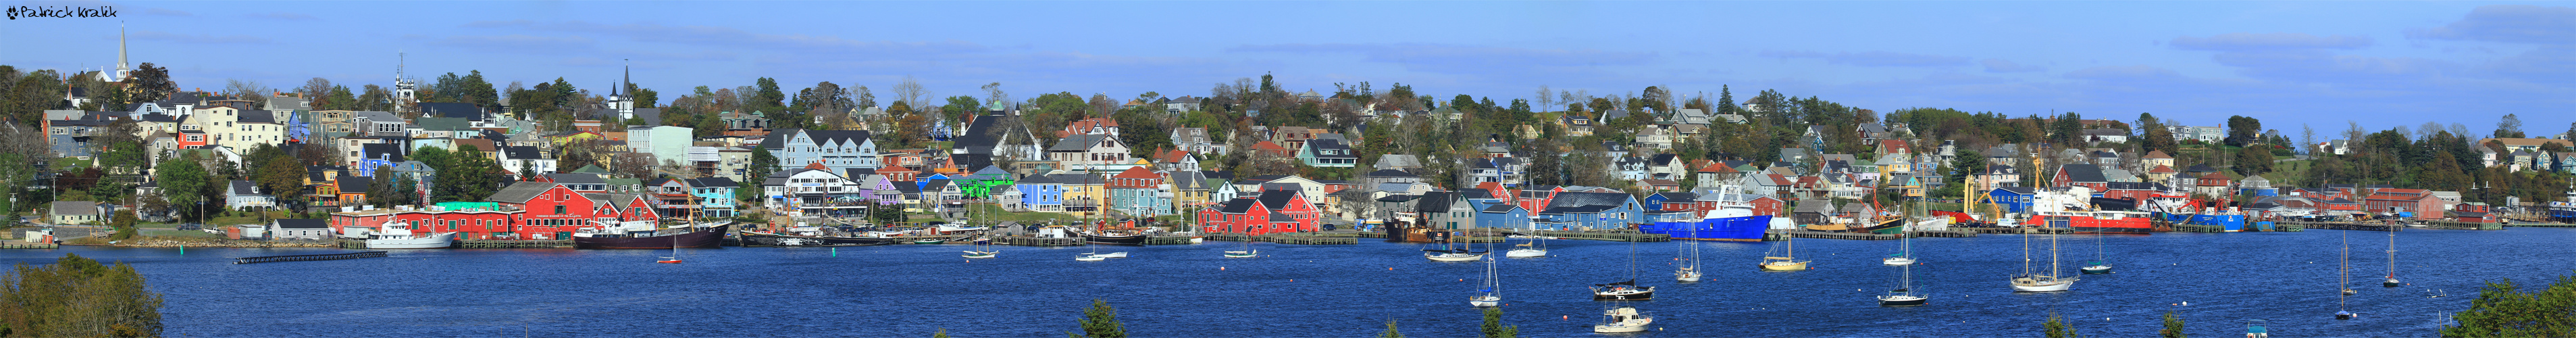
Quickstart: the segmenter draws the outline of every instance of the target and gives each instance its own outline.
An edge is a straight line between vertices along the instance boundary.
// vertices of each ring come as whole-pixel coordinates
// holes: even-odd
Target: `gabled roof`
[[[507,203],[525,203],[541,195],[548,190],[554,188],[558,183],[528,182],[522,182],[514,183],[488,196],[485,201]]]
[[[1993,190],[2002,190],[2017,195],[2031,195],[2035,194],[2035,190],[2030,187],[2020,187],[2017,186],[2013,187],[1998,187]]]
[[[328,223],[323,219],[273,219],[277,229],[328,229]]]
[[[249,181],[245,180],[233,180],[229,182],[229,187],[232,194],[237,195],[261,195],[257,192],[256,185]]]
[[[1219,212],[1230,214],[1245,214],[1261,203],[1253,198],[1239,198],[1223,202],[1219,207]]]
[[[1415,178],[1420,176],[1403,171],[1388,169],[1383,169],[1368,173],[1366,176],[1374,178]]]
[[[2069,178],[2069,182],[2107,182],[2099,166],[2094,164],[2067,164],[2062,166],[2059,172]]]
[[[1622,206],[1633,200],[1632,196],[1622,193],[1570,192],[1558,194],[1549,201],[1548,208],[1593,206],[1612,207]]]
[[[366,193],[369,187],[372,183],[372,178],[368,177],[348,175],[343,175],[338,178],[336,185],[341,193]]]
[[[1274,209],[1286,209],[1290,206],[1286,205],[1297,197],[1298,192],[1290,190],[1266,190],[1259,195],[1258,199],[1265,208]]]
[[[237,123],[255,123],[278,124],[277,120],[273,111],[267,110],[240,110],[238,116]]]
[[[704,178],[689,179],[689,185],[695,187],[738,187],[741,185],[729,178],[717,177],[708,177]]]
[[[1082,134],[1068,136],[1058,140],[1057,143],[1048,148],[1048,151],[1072,151],[1077,152],[1084,151],[1088,151],[1093,147],[1106,142],[1114,142],[1114,138],[1109,135],[1101,134]]]
[[[1461,193],[1446,191],[1425,192],[1416,202],[1414,211],[1419,212],[1446,212],[1451,210],[1452,204],[1457,202]]]

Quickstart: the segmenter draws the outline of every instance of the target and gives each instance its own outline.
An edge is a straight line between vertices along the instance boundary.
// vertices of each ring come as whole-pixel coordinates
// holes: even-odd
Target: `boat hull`
[[[2102,234],[2147,235],[2153,232],[2152,217],[2144,216],[2108,218],[2103,217],[2056,215],[2037,215],[2030,218],[2024,224],[2071,228],[2075,234]]]
[[[1697,272],[1691,272],[1686,271],[1676,273],[1676,280],[1680,282],[1701,282],[1703,275]]]
[[[2081,269],[2081,273],[2086,274],[2106,274],[2111,273],[2113,267],[2107,266],[2088,266]]]
[[[1222,255],[1226,258],[1254,258],[1259,256],[1259,251],[1230,251]]]
[[[1593,330],[1597,333],[1626,333],[1641,332],[1645,331],[1652,321],[1649,320],[1642,320],[1637,322],[1613,324],[1607,325],[1595,325]]]
[[[1495,296],[1474,296],[1469,298],[1470,305],[1474,307],[1495,307],[1500,305],[1501,299]]]
[[[2394,279],[2391,279],[2383,281],[2383,287],[2392,288],[2399,287],[2403,284],[2399,281]]]
[[[1761,242],[1773,216],[1767,215],[1715,218],[1691,222],[1658,222],[1638,226],[1641,232],[1667,235],[1676,240],[1733,241],[1740,242]]]
[[[1911,258],[1897,257],[1893,257],[1889,258],[1883,259],[1883,265],[1892,266],[1898,266],[1911,265],[1916,263],[1916,260]]]
[[[1639,287],[1625,290],[1617,289],[1605,289],[1595,288],[1593,300],[1599,301],[1620,300],[1651,300],[1654,294],[1653,287]]]
[[[813,236],[801,236],[745,232],[740,234],[742,241],[742,246],[749,247],[815,247],[838,246],[866,246],[891,244],[900,240],[893,238]]]
[[[1084,233],[1083,236],[1088,243],[1116,245],[1127,245],[1142,246],[1149,237],[1141,234],[1135,235],[1109,235],[1089,233]]]
[[[716,248],[720,246],[720,241],[730,225],[721,225],[673,235],[634,237],[572,237],[576,249],[669,249],[674,247],[691,248]]]
[[[993,258],[997,256],[997,253],[977,253],[972,252],[965,254],[961,255],[961,257],[966,258],[980,259],[987,258]]]
[[[1424,256],[1431,261],[1442,262],[1455,262],[1474,261],[1484,257],[1484,253],[1468,254],[1451,254],[1425,253]]]
[[[1878,297],[1879,302],[1881,307],[1901,307],[1920,306],[1925,304],[1928,299],[1926,297],[1912,296],[1882,296]]]
[[[2017,280],[2013,281],[2012,286],[2015,292],[2060,292],[2069,290],[2076,280],[2070,279],[2065,280],[2045,281]]]
[[[1516,250],[1511,250],[1506,253],[1506,258],[1534,258],[1547,256],[1547,250],[1523,249],[1514,249]]]
[[[366,247],[370,249],[434,249],[449,248],[455,245],[455,233],[437,233],[427,237],[417,238],[382,238],[365,240]]]
[[[1808,262],[1801,261],[1797,262],[1768,262],[1760,264],[1760,269],[1763,271],[1782,272],[1793,271],[1802,271],[1808,269]]]

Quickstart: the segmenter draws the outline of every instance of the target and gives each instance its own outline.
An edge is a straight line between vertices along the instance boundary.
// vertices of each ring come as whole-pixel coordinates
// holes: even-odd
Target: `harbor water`
[[[1418,245],[1364,240],[1358,245],[1255,245],[1264,258],[1223,259],[1237,243],[1097,248],[1131,255],[1102,262],[1073,261],[1093,248],[1003,247],[999,259],[960,259],[961,244],[838,248],[728,248],[685,251],[686,264],[654,264],[668,250],[479,249],[394,251],[386,258],[236,265],[234,257],[348,252],[329,249],[147,249],[82,247],[0,251],[6,263],[47,263],[66,252],[134,264],[168,300],[163,312],[168,336],[507,336],[558,337],[695,336],[927,336],[942,328],[956,336],[1057,337],[1073,329],[1091,299],[1108,300],[1135,337],[1341,337],[1373,335],[1391,318],[1412,336],[1476,336],[1481,316],[1464,302],[1477,288],[1483,263],[1428,263]],[[2314,230],[2290,233],[2170,233],[2102,238],[2116,274],[2084,275],[2069,293],[2013,293],[2004,279],[2023,270],[2023,236],[1917,239],[1916,290],[1932,296],[1927,307],[1877,308],[1873,298],[1896,284],[1896,269],[1878,263],[1897,248],[1896,241],[1799,240],[1796,256],[1813,260],[1814,271],[1759,273],[1754,266],[1771,243],[1703,243],[1705,282],[1683,284],[1671,281],[1675,244],[1556,240],[1550,257],[1501,261],[1505,319],[1525,336],[1586,336],[1607,303],[1590,301],[1586,285],[1628,280],[1633,249],[1638,284],[1658,287],[1657,299],[1633,304],[1658,317],[1647,337],[1900,337],[2035,336],[2051,311],[2090,336],[2153,336],[2167,310],[2180,313],[2196,336],[2240,336],[2244,319],[2264,319],[2277,336],[2432,336],[2473,298],[2483,283],[2511,278],[2533,288],[2576,269],[2563,259],[2576,256],[2576,229],[2515,228],[2505,231],[2421,230],[2398,232],[2400,288],[2378,286],[2386,267],[2384,232]],[[2354,295],[2344,307],[2362,318],[2337,321],[2337,267],[2345,236],[2351,239]],[[2095,255],[2093,236],[2060,236],[2064,275]],[[2035,235],[2037,264],[2046,269],[2048,235]]]

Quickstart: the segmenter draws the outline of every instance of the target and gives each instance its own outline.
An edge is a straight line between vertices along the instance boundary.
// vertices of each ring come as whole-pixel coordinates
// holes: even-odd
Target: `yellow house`
[[[1100,212],[1107,203],[1108,199],[1108,193],[1105,185],[1106,179],[1098,174],[1087,174],[1062,175],[1054,177],[1063,184],[1062,199],[1066,210],[1082,217],[1097,216],[1096,212]]]

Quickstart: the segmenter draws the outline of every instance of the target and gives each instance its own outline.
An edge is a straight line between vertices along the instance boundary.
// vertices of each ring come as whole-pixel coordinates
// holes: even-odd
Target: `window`
[[[558,205],[553,208],[554,214],[561,215],[566,213],[566,206]]]

